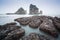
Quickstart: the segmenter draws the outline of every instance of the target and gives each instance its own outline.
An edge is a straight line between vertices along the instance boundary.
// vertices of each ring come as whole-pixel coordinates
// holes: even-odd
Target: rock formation
[[[55,37],[58,37],[58,31],[57,31],[56,26],[59,26],[57,28],[60,29],[60,26],[58,22],[56,23],[56,26],[54,25],[55,23],[54,23],[54,20],[55,20],[54,17],[50,17],[50,16],[32,16],[32,17],[17,18],[17,19],[15,19],[17,22],[19,22],[20,24],[22,24],[22,25],[29,25],[29,27],[31,27],[31,28],[39,28],[39,30],[45,31],[43,31]],[[54,19],[54,20],[53,20]]]
[[[24,17],[15,19],[15,21],[16,21],[22,25],[29,25],[29,27],[34,28],[40,29],[38,30],[45,32],[43,33],[47,33],[47,35],[51,35],[52,37],[52,38],[48,36],[43,36],[33,33],[32,33],[27,36],[23,37],[25,33],[25,30],[21,28],[21,26],[16,25],[16,23],[15,22],[7,23],[3,25],[0,25],[0,40],[20,40],[18,39],[25,40],[54,40],[53,37],[58,37],[59,35],[59,33],[58,33],[60,30],[60,18],[56,17],[44,16],[34,16],[30,17]],[[57,31],[57,29],[58,29],[58,30]]]
[[[39,29],[47,33],[48,33],[53,36],[56,37],[58,36],[58,33],[55,27],[52,22],[52,20],[48,19],[44,20],[43,22],[39,27]]]
[[[32,16],[34,17],[31,17],[31,22],[30,20],[29,26],[33,28],[38,28],[38,26],[42,23],[38,16],[36,17]]]
[[[32,14],[36,15],[41,14],[43,13],[41,9],[39,13],[39,9],[36,5],[30,4],[29,10],[29,14]],[[22,7],[20,8],[14,13],[5,13],[8,15],[20,14],[26,14],[26,9],[25,11]]]
[[[54,17],[53,22],[56,28],[60,31],[60,18],[56,17]]]
[[[40,10],[35,6],[37,5],[34,5],[30,4],[29,14],[38,14],[38,10]]]
[[[13,31],[12,30],[9,34],[8,32],[7,38],[6,36],[4,40],[19,40],[19,38],[21,38],[24,34],[25,30],[24,32],[24,29],[17,29]]]
[[[24,37],[21,39],[19,40],[56,40],[54,38],[46,36],[47,35],[40,35],[36,33],[30,33],[29,35]]]
[[[0,31],[0,40],[15,40],[16,38],[16,40],[24,35],[25,32],[24,29],[23,29],[19,26],[17,26],[15,22],[11,22],[13,23],[9,23],[2,25],[1,24]],[[17,39],[17,37],[18,37],[18,38]]]
[[[30,18],[28,17],[24,17],[22,18],[18,18],[14,20],[20,23],[20,24],[25,25],[29,24],[30,20]]]
[[[16,14],[26,14],[26,10],[25,10],[22,8],[18,9],[15,13]]]

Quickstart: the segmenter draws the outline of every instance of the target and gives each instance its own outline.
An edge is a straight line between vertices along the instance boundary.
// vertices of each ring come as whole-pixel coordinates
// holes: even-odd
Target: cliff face
[[[37,14],[39,9],[34,5],[30,4],[29,14]]]
[[[18,9],[15,13],[16,14],[26,14],[26,11],[22,8]]]

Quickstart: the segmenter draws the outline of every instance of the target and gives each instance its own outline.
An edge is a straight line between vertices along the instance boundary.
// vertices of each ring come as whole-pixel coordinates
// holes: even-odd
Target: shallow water
[[[7,23],[14,22],[14,19],[24,17],[34,16],[32,15],[0,15],[0,25],[6,24]],[[27,24],[26,26],[20,25],[20,24],[16,22],[18,26],[19,24],[24,30],[25,28],[25,34],[28,35],[28,34],[33,32],[36,33],[44,35],[48,35],[47,34],[41,31],[38,30],[40,29],[36,29],[30,28]],[[60,40],[60,35],[59,38],[56,40]]]

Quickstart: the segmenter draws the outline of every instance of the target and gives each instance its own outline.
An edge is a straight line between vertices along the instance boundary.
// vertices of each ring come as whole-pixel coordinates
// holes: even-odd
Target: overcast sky
[[[40,10],[44,11],[43,12],[43,14],[48,15],[60,15],[60,0],[0,0],[0,14],[10,13],[14,13],[15,12],[21,7],[22,7],[26,10],[27,10],[28,13],[29,11],[29,5],[32,4],[36,5],[39,9]]]

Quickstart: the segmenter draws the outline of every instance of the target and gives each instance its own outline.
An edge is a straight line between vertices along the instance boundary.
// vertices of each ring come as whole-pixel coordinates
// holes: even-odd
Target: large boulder
[[[4,39],[7,35],[9,33],[12,31],[16,30],[17,29],[21,28],[22,27],[15,25],[17,24],[13,22],[11,23],[7,23],[3,25],[1,25],[0,30],[0,40]]]
[[[40,20],[43,21],[47,19],[51,19],[51,20],[55,17],[47,16],[40,16]]]
[[[25,17],[21,18],[18,18],[14,20],[18,22],[21,23],[19,24],[25,25],[29,24],[30,20],[30,17]]]
[[[20,39],[23,35],[24,37],[25,31],[25,30],[21,28],[10,32],[9,34],[8,32],[7,38],[6,36],[4,40],[19,40],[19,37]]]
[[[41,30],[55,37],[59,36],[58,35],[58,33],[56,29],[53,24],[52,20],[51,19],[48,19],[44,20],[42,24],[39,26],[39,30]]]
[[[31,20],[29,24],[30,27],[34,28],[38,28],[38,27],[41,23],[41,21],[38,16],[34,17],[34,15],[31,19]]]
[[[59,32],[60,30],[60,18],[56,17],[54,17],[53,22],[55,26],[58,30]]]
[[[30,4],[30,13],[28,14],[38,14],[38,10],[40,10],[35,6],[37,5]]]
[[[29,35],[22,38],[19,40],[56,40],[54,38],[46,36],[47,35],[40,35],[36,33],[33,33],[29,34]]]
[[[10,22],[12,23],[7,23],[3,25],[0,25],[0,40],[6,37],[9,32],[17,28],[19,28],[15,26],[12,26],[17,24],[14,22]],[[15,28],[15,27],[16,27],[16,28]]]

